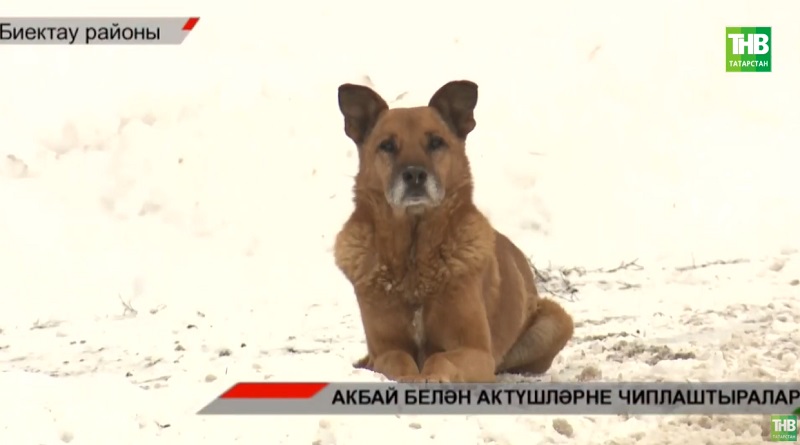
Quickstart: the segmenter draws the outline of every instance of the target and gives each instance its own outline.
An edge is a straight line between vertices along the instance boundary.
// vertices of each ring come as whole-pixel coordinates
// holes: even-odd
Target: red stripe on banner
[[[196,25],[199,21],[200,17],[192,17],[187,20],[182,29],[182,30],[187,31],[191,31]]]
[[[328,383],[292,383],[284,382],[280,383],[276,382],[243,382],[236,384],[230,389],[221,395],[220,398],[227,399],[235,398],[242,399],[308,399],[313,397],[328,385]]]

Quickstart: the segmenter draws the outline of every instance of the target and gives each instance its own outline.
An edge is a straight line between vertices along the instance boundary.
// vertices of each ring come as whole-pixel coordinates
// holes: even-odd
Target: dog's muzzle
[[[422,206],[425,207],[432,207],[438,205],[442,198],[441,188],[436,178],[428,172],[428,170],[420,166],[407,166],[397,173],[392,186],[387,194],[387,198],[392,205],[403,208]]]

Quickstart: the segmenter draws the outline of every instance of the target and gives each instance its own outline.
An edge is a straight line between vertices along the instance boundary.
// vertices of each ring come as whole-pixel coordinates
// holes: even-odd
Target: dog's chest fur
[[[422,361],[426,343],[424,313],[426,302],[439,296],[448,284],[451,275],[448,260],[450,254],[447,241],[420,229],[409,236],[377,239],[376,250],[381,253],[380,265],[377,280],[380,284],[387,298],[400,302],[411,314],[409,322],[409,330],[421,357],[417,359]]]
[[[387,279],[386,292],[388,298],[399,300],[404,307],[411,312],[408,328],[409,334],[413,340],[416,350],[416,363],[421,367],[425,360],[427,347],[425,321],[425,304],[428,299],[435,298],[439,288],[443,287],[443,283],[438,283],[429,280],[429,276],[415,267],[405,268],[405,274],[399,275],[388,273],[384,275]],[[389,272],[388,266],[385,272]]]
[[[427,349],[435,349],[435,345],[427,344],[425,333],[425,308],[433,301],[455,290],[451,287],[481,274],[487,260],[492,255],[494,247],[494,231],[480,212],[465,212],[457,218],[453,217],[424,221],[417,226],[398,224],[385,225],[377,223],[382,219],[366,216],[367,210],[357,208],[351,220],[337,237],[335,252],[337,263],[356,288],[361,301],[372,300],[367,304],[386,305],[388,310],[402,313],[408,326],[408,334],[414,341],[420,354],[424,355]]]
[[[423,225],[407,227],[401,230],[386,233],[376,232],[374,249],[378,252],[379,264],[378,280],[383,286],[388,297],[400,299],[413,308],[420,306],[429,298],[441,292],[450,277],[448,259],[450,252],[447,241],[440,233],[430,230]]]

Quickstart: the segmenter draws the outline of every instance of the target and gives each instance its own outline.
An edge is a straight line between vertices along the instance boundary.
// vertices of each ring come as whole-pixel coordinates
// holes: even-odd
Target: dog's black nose
[[[402,177],[405,184],[409,186],[416,186],[421,185],[425,183],[427,179],[427,172],[424,168],[416,166],[409,166],[404,169],[402,173]]]

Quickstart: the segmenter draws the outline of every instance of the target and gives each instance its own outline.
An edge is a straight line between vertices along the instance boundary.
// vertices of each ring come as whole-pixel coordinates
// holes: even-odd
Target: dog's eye
[[[388,139],[381,142],[378,147],[381,150],[388,153],[393,153],[397,151],[397,147],[395,141],[392,139]]]
[[[435,135],[433,135],[429,137],[428,144],[428,150],[433,151],[443,147],[445,144],[444,140],[440,137]]]

